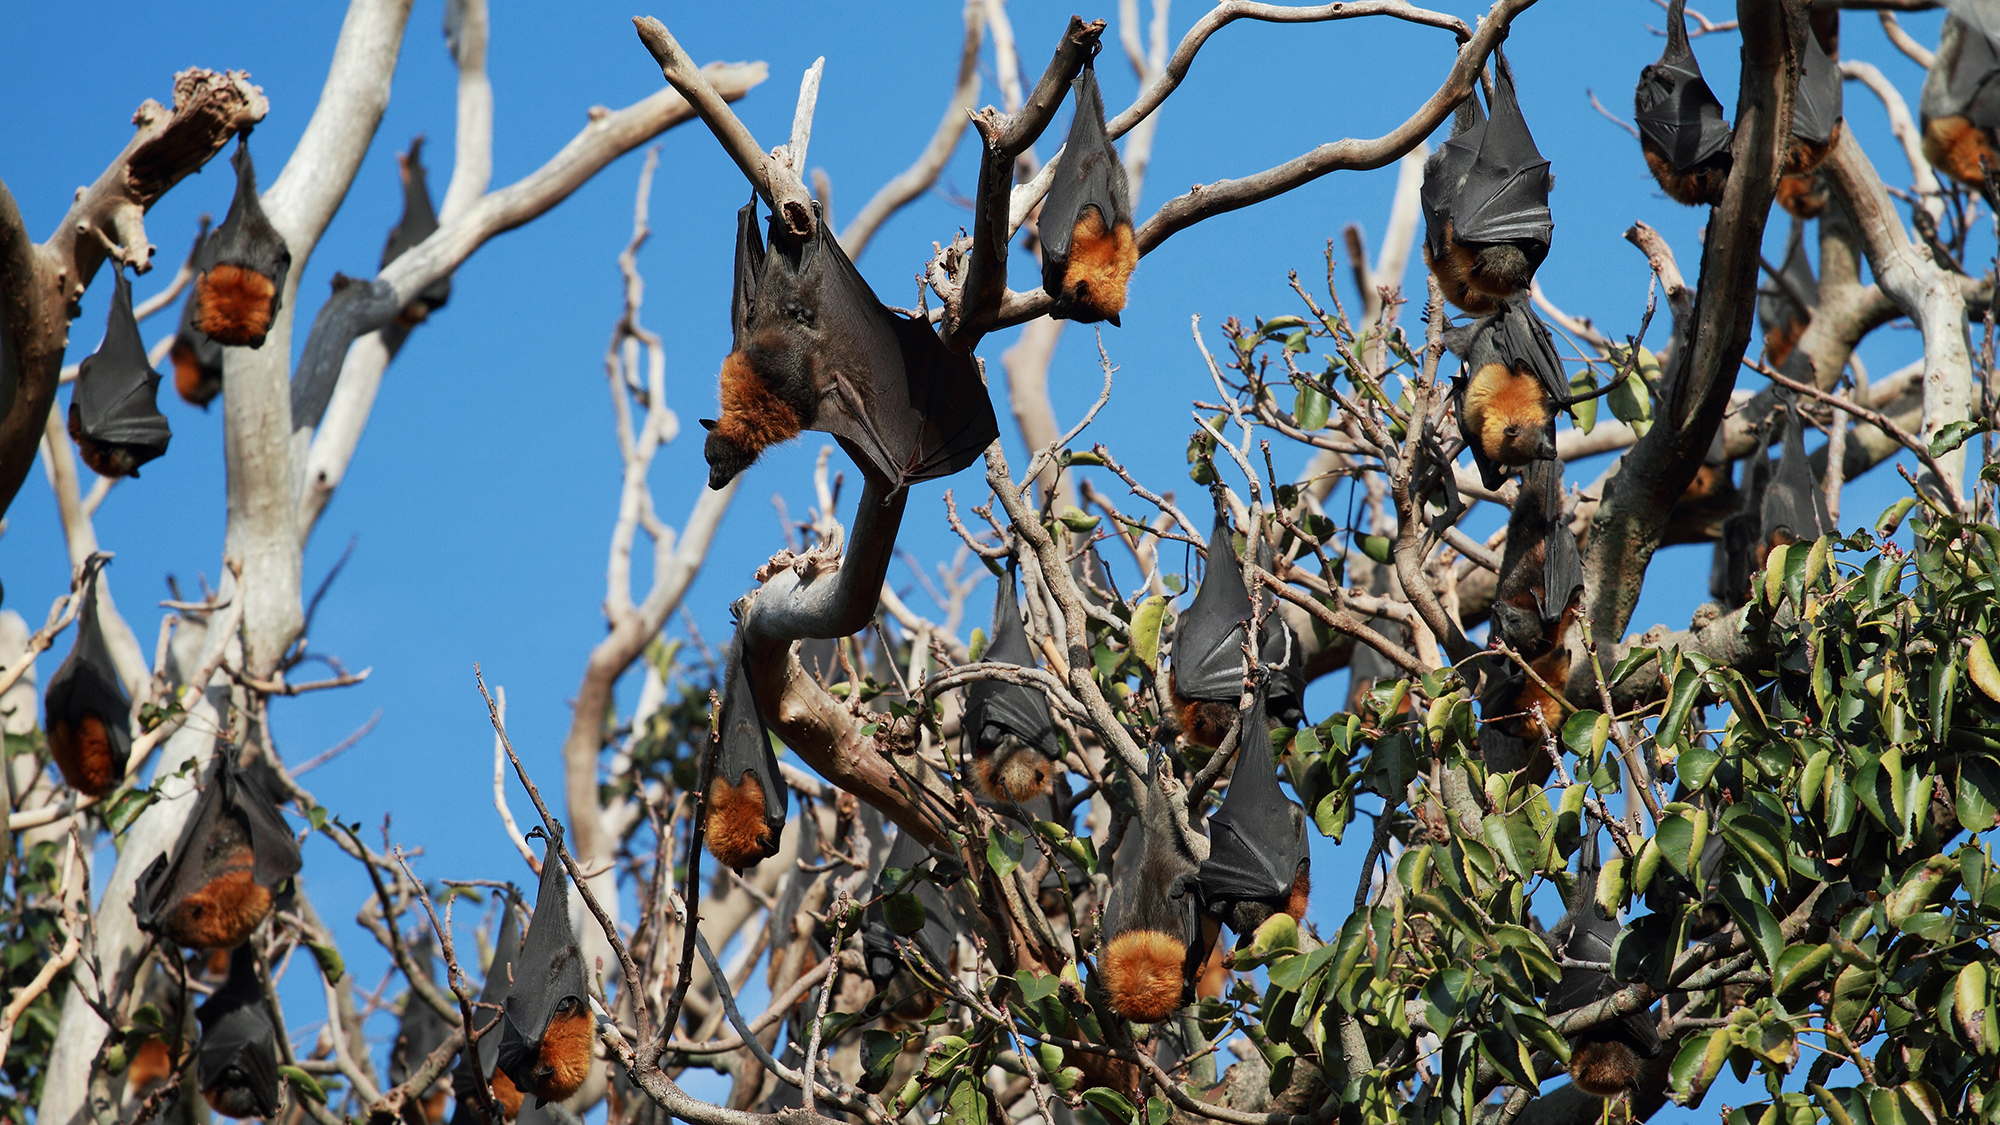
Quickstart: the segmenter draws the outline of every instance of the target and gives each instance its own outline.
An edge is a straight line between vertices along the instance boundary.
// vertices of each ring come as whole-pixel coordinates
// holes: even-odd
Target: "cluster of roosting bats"
[[[1222,927],[1244,941],[1277,912],[1304,918],[1310,885],[1305,811],[1280,788],[1274,746],[1305,720],[1300,638],[1245,584],[1242,557],[1271,570],[1273,544],[1247,526],[1241,550],[1220,490],[1203,581],[1171,633],[1168,716],[1144,776],[1129,779],[1138,837],[1099,921],[1090,995],[1131,1022],[1156,1025],[1213,988]],[[1425,258],[1446,300],[1472,318],[1444,332],[1461,365],[1451,390],[1461,436],[1488,490],[1518,471],[1493,615],[1480,745],[1489,758],[1520,758],[1552,734],[1585,580],[1554,441],[1557,416],[1580,403],[1528,289],[1552,242],[1551,174],[1524,121],[1506,58],[1496,50],[1490,92],[1462,103],[1449,138],[1427,162],[1421,196]],[[889,492],[964,469],[998,436],[997,421],[975,360],[949,350],[928,323],[885,307],[820,221],[802,241],[773,219],[760,237],[755,199],[738,213],[731,350],[721,366],[719,418],[704,421],[711,487],[725,486],[771,446],[811,429],[833,435],[868,478]],[[279,811],[285,790],[255,749],[220,745],[181,840],[144,873],[135,906],[144,929],[194,954],[189,966],[215,986],[197,1012],[200,1089],[217,1113],[268,1116],[278,1107],[277,1053],[265,971],[246,938],[289,895],[300,852]],[[502,1014],[452,1072],[460,1125],[479,1125],[488,1090],[506,1118],[523,1119],[578,1089],[594,1051],[594,1021],[555,840],[549,843],[525,940],[518,897],[509,892],[480,1000]],[[1040,218],[1043,283],[1059,318],[1117,323],[1138,258],[1125,174],[1108,136],[1093,68],[1075,78],[1071,133]],[[290,254],[259,206],[247,143],[238,143],[236,196],[223,223],[194,249],[195,281],[172,352],[177,390],[203,405],[222,389],[222,347],[260,347],[283,292]],[[777,854],[788,806],[770,735],[737,641],[729,655],[703,780],[706,848],[738,871]],[[1955,2],[1921,100],[1924,151],[1936,167],[1989,195],[2000,160],[2000,2]],[[1644,159],[1667,196],[1688,205],[1718,204],[1730,170],[1732,130],[1698,66],[1675,0],[1664,55],[1642,71],[1634,99]],[[1711,594],[1739,606],[1769,550],[1834,529],[1803,448],[1804,416],[1783,393],[1763,436],[1780,456],[1753,455],[1715,554]],[[98,626],[95,559],[82,574],[76,645],[46,689],[48,745],[66,783],[100,797],[123,781],[131,749],[129,704]],[[82,365],[68,423],[87,463],[100,474],[125,476],[164,451],[169,436],[121,270],[104,345]],[[997,677],[965,688],[961,754],[972,789],[992,803],[1034,810],[1066,793],[1065,752],[1045,694]],[[949,867],[907,831],[873,865],[878,890],[911,888],[926,908],[923,928],[901,942],[873,905],[863,927],[864,958],[890,1013],[928,1011],[926,978],[948,972],[964,911],[919,870]],[[1778,201],[1801,221],[1827,202],[1817,170],[1842,129],[1836,12],[1806,36]],[[1578,1034],[1570,1073],[1580,1088],[1607,1098],[1626,1090],[1659,1047],[1648,1012]],[[1796,222],[1786,260],[1758,301],[1770,364],[1788,366],[1817,294]],[[1586,832],[1578,891],[1551,936],[1568,960],[1604,963],[1619,925],[1595,906],[1596,832]],[[1236,755],[1218,807],[1177,821],[1164,783],[1195,751]],[[400,159],[407,207],[382,256],[385,264],[437,229],[416,144]],[[1001,580],[985,663],[1035,667],[1010,568]],[[448,1035],[444,1020],[413,996],[391,1057],[391,1080],[407,1074]],[[1617,985],[1604,971],[1566,969],[1549,1002],[1553,1013],[1592,1003]],[[178,1065],[153,1041],[132,1061],[127,1089],[137,1089]],[[1102,560],[1088,550],[1078,560],[1087,597],[1111,587]],[[442,1082],[409,1111],[422,1122],[443,1120]],[[447,300],[442,281],[404,313],[414,323]],[[1189,842],[1198,831],[1208,839],[1204,861]]]

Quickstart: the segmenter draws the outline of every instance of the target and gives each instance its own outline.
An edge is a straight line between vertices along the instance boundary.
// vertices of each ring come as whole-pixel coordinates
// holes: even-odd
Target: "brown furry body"
[[[1569,1070],[1574,1084],[1584,1092],[1600,1098],[1611,1098],[1630,1090],[1640,1070],[1641,1061],[1635,1051],[1622,1041],[1582,1042],[1573,1047]]]
[[[1996,151],[1992,136],[1961,115],[1932,120],[1926,124],[1922,139],[1922,149],[1927,160],[1936,168],[1961,183],[1976,190],[1984,189],[1983,163],[2000,171],[2000,151]]]
[[[537,1081],[531,1092],[545,1101],[562,1101],[574,1094],[583,1082],[589,1071],[594,1043],[594,1023],[587,1008],[580,1006],[574,1010],[560,1013],[550,1020],[541,1040],[535,1074]]]
[[[1674,201],[1690,206],[1715,206],[1721,203],[1730,168],[1730,162],[1726,153],[1718,160],[1705,162],[1686,172],[1678,171],[1662,151],[1651,140],[1642,138],[1642,151],[1649,169],[1665,194]]]
[[[1496,311],[1505,299],[1526,290],[1532,280],[1534,268],[1523,251],[1512,243],[1475,244],[1458,241],[1453,225],[1447,221],[1445,229],[1447,252],[1441,259],[1425,248],[1425,260],[1438,279],[1445,298],[1467,313],[1482,315]]]
[[[525,1096],[505,1073],[496,1069],[491,1076],[490,1085],[495,1098],[508,1121],[518,1117]]]
[[[1809,316],[1789,320],[1764,337],[1768,365],[1775,367],[1781,366],[1796,347],[1810,321]]]
[[[132,1057],[126,1073],[126,1098],[142,1094],[154,1083],[167,1079],[173,1071],[171,1054],[163,1040],[148,1038]]]
[[[1845,122],[1836,122],[1827,143],[1816,144],[1795,136],[1787,138],[1789,143],[1781,162],[1781,176],[1804,176],[1816,170],[1839,141]]]
[[[708,808],[704,837],[711,854],[725,865],[741,870],[759,862],[775,849],[776,841],[764,819],[764,792],[762,784],[755,775],[747,774],[735,785],[720,776],[712,780],[708,795]]]
[[[1295,921],[1303,922],[1308,909],[1311,884],[1309,868],[1308,864],[1302,863],[1289,894],[1286,911]]]
[[[1211,749],[1218,747],[1236,720],[1238,713],[1235,703],[1187,699],[1180,692],[1170,669],[1169,693],[1172,700],[1175,722],[1179,731],[1192,744]]]
[[[419,1120],[428,1125],[438,1125],[443,1121],[449,1093],[448,1089],[441,1085],[429,1095],[416,1102],[414,1108]]]
[[[215,876],[201,889],[183,900],[167,925],[168,936],[179,945],[189,948],[232,948],[242,942],[270,912],[272,904],[271,892],[254,881],[249,849],[242,851],[243,864]]]
[[[225,346],[258,347],[264,342],[274,315],[275,287],[271,279],[260,273],[227,263],[217,263],[195,281],[193,323],[196,329]]]
[[[1542,454],[1546,431],[1557,407],[1535,373],[1522,366],[1510,369],[1498,363],[1482,366],[1472,377],[1466,389],[1464,399],[1466,429],[1477,436],[1483,455],[1502,465],[1522,465]]]
[[[1131,930],[1113,937],[1099,961],[1106,996],[1113,1010],[1125,1018],[1142,1023],[1155,1023],[1180,1010],[1186,979],[1184,967],[1188,952],[1185,944],[1174,936],[1154,930]]]
[[[66,783],[80,793],[95,797],[105,796],[121,779],[114,764],[111,742],[103,721],[94,713],[86,712],[74,726],[67,720],[57,720],[48,732],[49,749]]]
[[[69,411],[67,429],[78,448],[79,456],[91,470],[100,476],[113,478],[136,477],[141,460],[129,446],[119,443],[103,442],[83,436],[79,408],[73,400]]]
[[[989,798],[998,801],[1022,802],[1052,793],[1056,765],[1034,749],[1023,745],[999,747],[989,751],[975,752],[972,763],[974,781],[980,791]]]
[[[793,402],[766,381],[753,364],[750,353],[756,346],[754,341],[746,350],[731,353],[724,361],[720,375],[720,417],[712,424],[706,447],[711,465],[711,488],[718,488],[755,462],[765,447],[795,438],[808,420],[801,415],[800,404]]]
[[[1120,222],[1107,232],[1102,215],[1094,205],[1083,209],[1075,224],[1062,285],[1064,298],[1092,311],[1098,319],[1115,320],[1126,304],[1128,283],[1139,257],[1130,222]]]
[[[1781,177],[1776,188],[1776,201],[1789,213],[1801,219],[1816,218],[1824,210],[1829,198],[1824,180],[1816,174],[1804,175],[1790,175]]]
[[[174,370],[174,386],[181,398],[189,404],[206,408],[222,390],[222,381],[219,377],[211,378],[205,374],[192,348],[177,340],[172,349],[170,355]]]
[[[256,1094],[247,1086],[229,1086],[217,1085],[204,1091],[203,1096],[212,1110],[219,1115],[237,1118],[247,1118],[260,1116]]]

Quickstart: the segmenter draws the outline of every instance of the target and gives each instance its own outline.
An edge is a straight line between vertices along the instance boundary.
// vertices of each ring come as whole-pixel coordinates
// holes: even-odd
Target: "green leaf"
[[[344,974],[344,963],[340,953],[334,945],[308,942],[308,946],[315,958],[328,984],[338,984]]]
[[[1884,899],[1885,917],[1890,926],[1902,930],[1913,916],[1926,907],[1945,887],[1949,878],[1957,873],[1958,864],[1950,857],[1943,855],[1933,855],[1912,870],[1898,887]]]
[[[1172,1113],[1170,1105],[1163,1099],[1157,1096],[1148,1097],[1146,1108],[1146,1125],[1165,1125]]]
[[[1004,879],[1010,876],[1020,865],[1024,855],[1025,835],[1010,833],[996,828],[989,834],[986,854],[987,862],[996,875]]]
[[[1579,397],[1591,394],[1598,389],[1595,365],[1587,364],[1571,375],[1569,383],[1571,397]],[[1598,401],[1595,397],[1577,403],[1571,408],[1576,427],[1585,434],[1590,433],[1596,423]]]
[[[1682,668],[1674,679],[1668,708],[1658,727],[1657,740],[1660,745],[1666,747],[1676,747],[1682,744],[1682,728],[1700,693],[1700,673],[1691,666]]]
[[[296,1066],[281,1065],[277,1068],[279,1076],[289,1081],[300,1094],[322,1104],[326,1104],[327,1098],[324,1088],[314,1077]]]
[[[1831,960],[1833,949],[1830,944],[1794,945],[1786,948],[1780,957],[1772,979],[1772,993],[1782,995],[1814,982],[1820,972]]]
[[[1757,868],[1759,874],[1767,881],[1775,880],[1780,886],[1788,886],[1787,848],[1784,840],[1769,821],[1758,815],[1754,804],[1740,801],[1725,811],[1720,824],[1721,833],[1732,850]]]
[[[1060,979],[1057,975],[1037,973],[1031,970],[1020,970],[1015,973],[1014,979],[1025,1001],[1032,1004],[1055,994],[1059,988]]]
[[[1696,745],[1682,752],[1675,763],[1675,771],[1690,792],[1698,792],[1705,788],[1721,760],[1720,755],[1708,747]]]
[[[1158,671],[1160,639],[1166,616],[1169,599],[1162,595],[1151,595],[1144,599],[1134,612],[1131,627],[1131,651],[1148,669]]]
[[[1376,563],[1385,565],[1391,563],[1393,542],[1388,537],[1377,535],[1363,535],[1360,541],[1360,548],[1365,555]]]
[[[1879,535],[1886,536],[1893,535],[1909,511],[1917,504],[1916,497],[1906,497],[1889,506],[1876,521],[1875,529]]]
[[[1778,921],[1764,900],[1762,894],[1745,873],[1737,869],[1731,869],[1724,874],[1720,882],[1724,904],[1751,940],[1753,949],[1767,969],[1774,969],[1783,952],[1784,942]]]
[[[950,1125],[989,1125],[988,1099],[983,1082],[983,1076],[965,1074],[951,1084],[948,1091],[944,1113],[939,1120]]]
[[[1967,831],[1976,833],[1992,828],[2000,819],[2000,770],[1991,759],[1981,756],[1969,756],[1960,763],[1956,787],[1956,804],[1958,820]]]
[[[1258,927],[1247,950],[1238,950],[1235,957],[1237,967],[1243,968],[1266,963],[1283,953],[1296,953],[1299,949],[1297,924],[1288,914],[1280,912],[1274,914]]]
[[[1296,394],[1293,414],[1295,422],[1300,429],[1309,432],[1319,430],[1326,425],[1330,410],[1330,401],[1325,395],[1310,385],[1300,382],[1296,386]]]
[[[1650,386],[1642,374],[1649,365],[1657,371],[1658,363],[1646,349],[1640,349],[1638,356],[1639,370],[1619,383],[1603,397],[1615,417],[1630,424],[1638,435],[1643,436],[1650,428],[1652,421],[1652,407]]]
[[[1609,674],[1609,686],[1615,686],[1634,671],[1648,662],[1659,659],[1660,654],[1658,650],[1650,647],[1636,646],[1629,650],[1625,656],[1618,661]]]
[[[869,1029],[862,1033],[860,1056],[863,1072],[857,1083],[866,1092],[879,1094],[891,1077],[903,1047],[902,1038],[896,1034],[876,1029]]]
[[[124,790],[115,795],[112,800],[99,807],[99,814],[107,828],[114,836],[121,835],[156,798],[154,790],[148,787],[138,787]]]
[[[1690,875],[1693,858],[1692,850],[1696,827],[1690,814],[1667,815],[1659,822],[1654,840],[1665,860],[1677,871],[1684,876]]]
[[[1985,420],[1957,420],[1940,427],[1929,441],[1929,451],[1933,457],[1940,457],[1959,448],[1970,438],[1991,428]]]
[[[958,1064],[970,1048],[966,1040],[958,1035],[945,1035],[932,1043],[925,1052],[923,1072],[927,1077],[935,1077],[946,1073]]]
[[[1094,841],[1088,837],[1077,837],[1061,824],[1048,821],[1037,821],[1035,825],[1037,831],[1068,858],[1090,873],[1095,873],[1097,862]]]
[[[914,893],[897,893],[883,896],[882,903],[884,921],[894,933],[904,936],[912,935],[922,929],[927,919],[926,909]]]
[[[1095,530],[1101,522],[1101,518],[1090,516],[1073,506],[1065,506],[1058,518],[1071,531],[1079,533],[1087,533]]]
[[[1122,1123],[1131,1121],[1135,1113],[1135,1109],[1132,1104],[1124,1095],[1106,1087],[1099,1086],[1084,1090],[1081,1096],[1104,1112],[1109,1122]]]

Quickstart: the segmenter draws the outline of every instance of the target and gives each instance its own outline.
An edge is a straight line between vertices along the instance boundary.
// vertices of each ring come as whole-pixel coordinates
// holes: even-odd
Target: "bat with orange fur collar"
[[[1462,360],[1461,372],[1453,379],[1452,400],[1459,427],[1486,488],[1497,489],[1506,477],[1506,468],[1555,458],[1555,417],[1573,404],[1563,366],[1545,326],[1528,306],[1528,298],[1522,294],[1502,302],[1497,310],[1467,326],[1446,331],[1445,342]]]
[[[1647,164],[1668,197],[1687,205],[1718,205],[1732,165],[1731,144],[1733,133],[1718,99],[1703,77],[1688,38],[1684,20],[1684,0],[1671,0],[1667,13],[1667,44],[1659,60],[1643,69],[1635,94],[1635,119]]]
[[[254,950],[246,943],[231,953],[229,973],[224,983],[195,1011],[201,1030],[197,1051],[198,1083],[210,1107],[219,1114],[239,1118],[275,1116],[279,1108],[279,1077],[275,1027],[267,1008]]]
[[[583,959],[569,915],[569,880],[558,852],[564,830],[557,824],[552,838],[540,827],[529,833],[547,839],[534,917],[513,968],[514,985],[505,1002],[496,1066],[524,1096],[533,1096],[535,1106],[567,1100],[580,1088],[590,1069],[595,1034]]]
[[[724,690],[718,708],[719,745],[715,752],[714,769],[705,786],[708,806],[704,828],[704,840],[715,859],[740,872],[776,854],[786,819],[787,798],[767,728],[743,666],[740,637],[733,641],[728,655]]]
[[[999,680],[980,680],[967,685],[962,729],[969,744],[975,783],[987,797],[1002,801],[1024,801],[1050,793],[1061,753],[1047,697],[1038,689]],[[1011,564],[999,583],[991,641],[981,659],[986,662],[1036,667],[1033,651],[1023,625],[1014,583],[1014,568]]]
[[[1424,255],[1447,300],[1476,316],[1494,311],[1505,298],[1526,292],[1535,272],[1549,251],[1554,226],[1547,198],[1554,182],[1547,162],[1538,151],[1520,109],[1511,72],[1502,53],[1496,49],[1490,115],[1481,113],[1475,92],[1461,104],[1451,137],[1427,160],[1419,202],[1426,224]]]
[[[1199,866],[1182,841],[1159,774],[1166,768],[1165,755],[1156,750],[1151,761],[1139,827],[1139,865],[1129,876],[1120,870],[1105,909],[1104,943],[1097,961],[1096,982],[1112,1010],[1133,1022],[1157,1024],[1193,1000],[1193,986],[1209,949],[1200,915]]]
[[[514,1118],[520,1111],[522,1096],[505,1074],[495,1069],[501,1040],[503,1015],[494,1013],[494,1008],[503,1006],[514,985],[515,964],[521,952],[517,908],[518,897],[511,885],[501,896],[500,923],[474,1017],[482,1030],[474,1051],[462,1051],[452,1074],[452,1087],[456,1105],[451,1125],[502,1125],[490,1121],[476,1106],[475,1095],[481,1074],[486,1076],[507,1117]]]
[[[1193,599],[1175,626],[1169,684],[1180,731],[1190,742],[1213,749],[1235,722],[1245,676],[1244,642],[1252,610],[1223,501],[1217,495],[1214,525],[1206,552],[1207,569]]]
[[[230,160],[237,173],[236,191],[224,220],[203,245],[191,298],[193,327],[224,346],[260,348],[282,304],[283,292],[291,264],[291,250],[262,209],[245,129]]]
[[[1087,61],[1072,83],[1074,119],[1038,223],[1043,245],[1043,289],[1055,301],[1050,316],[1085,323],[1107,321],[1118,327],[1126,303],[1129,279],[1138,261],[1126,172],[1107,134],[1103,102],[1092,63]]]
[[[134,908],[138,927],[188,949],[235,949],[292,891],[292,879],[302,866],[298,846],[278,807],[276,782],[261,761],[250,767],[239,766],[236,747],[218,741],[213,764],[197,803],[172,853],[157,856],[138,879]]]
[[[140,337],[132,303],[130,283],[121,267],[116,269],[113,296],[104,339],[98,350],[80,364],[68,416],[68,430],[86,464],[101,477],[138,477],[139,467],[164,454],[172,437],[170,425],[157,406],[157,392],[162,376],[153,369]]]
[[[104,637],[97,606],[100,573],[109,556],[95,556],[86,562],[74,647],[49,682],[45,695],[45,726],[51,753],[66,783],[82,794],[100,797],[109,793],[123,778],[130,754],[130,704]]]

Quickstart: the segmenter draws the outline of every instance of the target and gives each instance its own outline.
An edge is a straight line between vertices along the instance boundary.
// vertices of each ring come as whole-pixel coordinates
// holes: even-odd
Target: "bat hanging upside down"
[[[776,854],[785,822],[786,797],[769,735],[742,662],[740,636],[732,642],[726,670],[727,680],[717,713],[721,744],[716,751],[715,768],[707,786],[704,840],[717,861],[740,871]]]
[[[197,331],[226,346],[260,348],[282,303],[282,291],[292,262],[289,247],[262,210],[245,130],[231,159],[238,176],[236,192],[224,221],[204,242],[198,257],[198,273],[192,289],[190,322]]]
[[[1138,262],[1126,173],[1106,131],[1103,102],[1093,67],[1088,61],[1074,81],[1072,126],[1041,213],[1044,291],[1055,300],[1050,316],[1086,323],[1107,321],[1118,327],[1127,299],[1128,282]]]
[[[1507,298],[1525,293],[1550,246],[1553,223],[1547,200],[1553,179],[1530,134],[1517,101],[1510,69],[1496,48],[1491,116],[1482,115],[1475,96],[1462,103],[1452,136],[1427,160],[1420,201],[1426,224],[1424,255],[1446,299],[1467,312],[1482,315],[1496,311]]]

